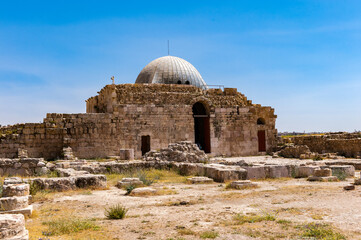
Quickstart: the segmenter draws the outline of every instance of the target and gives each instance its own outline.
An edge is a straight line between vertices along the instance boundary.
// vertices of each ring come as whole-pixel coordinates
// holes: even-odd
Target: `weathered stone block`
[[[25,196],[29,195],[29,184],[7,184],[3,186],[3,191],[2,196],[5,197],[21,196]]]
[[[20,197],[6,197],[0,198],[0,211],[6,211],[19,209],[26,208],[28,205],[28,196],[22,196]]]
[[[149,187],[144,187],[140,188],[136,188],[133,190],[132,191],[130,195],[134,196],[138,196],[155,195],[157,192],[157,190],[153,188]]]
[[[230,187],[236,189],[237,189],[254,188],[258,186],[257,184],[252,182],[249,180],[237,180],[239,181],[234,181],[230,183]]]
[[[313,173],[313,176],[318,177],[327,177],[332,176],[332,170],[329,168],[324,168],[322,169],[315,169]]]
[[[120,159],[123,160],[134,160],[134,149],[120,149]]]
[[[193,178],[188,178],[187,181],[193,184],[200,184],[209,183],[213,183],[213,179],[206,177],[191,177]]]
[[[343,175],[346,177],[353,177],[355,174],[355,167],[351,165],[330,165],[332,166],[328,166],[332,171],[332,175],[336,176]]]
[[[124,178],[120,181],[118,181],[118,183],[116,185],[117,188],[122,188],[127,187],[131,185],[136,187],[137,186],[143,185],[143,182],[138,179],[140,178]]]
[[[331,182],[338,181],[338,178],[336,176],[320,177],[315,176],[311,176],[307,178],[307,181],[314,181],[327,182]]]
[[[294,177],[301,178],[308,177],[312,175],[313,175],[315,170],[320,169],[320,167],[318,166],[300,166],[296,167],[296,176]]]
[[[25,219],[23,215],[21,214],[0,214],[0,239],[9,240],[27,240],[29,239],[28,232],[25,228]]]
[[[247,179],[265,179],[267,175],[266,176],[266,171],[265,166],[244,166],[243,168],[247,170]]]
[[[106,186],[106,182],[107,180],[105,175],[95,175],[89,174],[87,175],[83,175],[75,177],[75,183],[76,187],[81,188],[86,188],[90,187],[99,188],[105,188]]]

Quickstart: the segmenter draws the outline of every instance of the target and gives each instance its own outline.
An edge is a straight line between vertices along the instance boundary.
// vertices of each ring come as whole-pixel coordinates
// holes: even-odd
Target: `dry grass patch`
[[[171,170],[159,169],[137,169],[139,170],[135,170],[122,173],[111,173],[107,174],[106,173],[108,186],[115,186],[115,184],[123,178],[133,177],[134,178],[139,178],[144,184],[148,186],[155,182],[162,183],[185,183],[190,176],[184,176],[180,175],[177,171],[170,169]]]

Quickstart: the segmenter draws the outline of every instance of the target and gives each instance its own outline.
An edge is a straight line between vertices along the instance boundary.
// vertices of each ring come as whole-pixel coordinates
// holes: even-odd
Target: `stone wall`
[[[25,176],[30,176],[39,175],[43,174],[47,172],[46,163],[42,160],[44,159],[29,158],[21,159],[1,159],[0,157],[0,176],[18,176],[16,175]]]
[[[336,153],[342,156],[349,157],[360,158],[361,154],[361,138],[360,134],[352,134],[348,133],[338,134],[334,134],[330,134],[320,135],[296,136],[287,138],[283,141],[292,142],[297,145],[305,145],[309,147],[310,151],[320,153]]]
[[[12,158],[17,157],[18,148],[27,149],[29,157],[43,157],[47,159],[62,158],[62,148],[71,147],[76,158],[99,158],[120,155],[120,149],[134,149],[134,155],[137,159],[141,158],[141,136],[150,136],[151,149],[156,150],[167,147],[169,143],[181,141],[194,141],[194,121],[192,107],[197,102],[201,102],[207,110],[210,120],[211,154],[230,156],[253,155],[259,155],[257,130],[266,130],[266,146],[268,153],[273,149],[277,132],[275,128],[275,117],[273,108],[252,104],[243,94],[232,88],[203,90],[193,86],[184,85],[142,84],[124,84],[120,85],[107,85],[100,91],[98,95],[87,100],[87,113],[79,114],[65,114],[49,113],[42,124],[26,124],[0,128],[0,157]],[[264,119],[265,124],[257,124],[258,117]]]
[[[56,128],[53,123],[49,122],[47,123],[35,123],[17,124],[12,126],[0,128],[0,158],[13,158],[18,157],[18,149],[26,149],[30,157],[36,157],[34,158],[43,157],[49,159],[57,157],[61,151],[63,144],[63,129]]]

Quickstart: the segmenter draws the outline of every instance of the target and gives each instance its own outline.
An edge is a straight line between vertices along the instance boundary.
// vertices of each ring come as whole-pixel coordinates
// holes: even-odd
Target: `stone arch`
[[[265,119],[263,118],[258,118],[257,121],[257,125],[265,125],[266,123]]]

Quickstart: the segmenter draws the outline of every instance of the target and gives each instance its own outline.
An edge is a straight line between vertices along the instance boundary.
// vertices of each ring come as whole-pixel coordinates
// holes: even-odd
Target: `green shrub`
[[[70,218],[62,218],[45,222],[43,222],[43,224],[48,226],[48,230],[44,232],[43,231],[43,235],[48,236],[67,234],[73,233],[85,230],[99,230],[100,227],[94,223],[94,220],[73,218],[69,217]]]
[[[275,216],[272,215],[267,213],[268,214],[258,215],[254,214],[250,215],[236,214],[233,219],[234,220],[236,224],[241,225],[245,223],[252,223],[266,221],[274,221],[276,220]]]
[[[36,195],[37,192],[41,190],[41,188],[38,183],[34,182],[30,182],[30,187],[29,189],[30,195]]]
[[[125,216],[128,210],[120,204],[115,205],[110,207],[111,208],[105,209],[105,216],[109,219],[123,219]]]
[[[127,191],[125,195],[129,195],[136,187],[134,185],[130,185],[126,187],[126,191]]]
[[[325,224],[310,223],[303,226],[302,225],[303,230],[302,237],[305,237],[315,239],[316,239],[337,240],[346,239],[343,235],[332,230],[332,229],[329,225]]]
[[[144,185],[149,186],[153,183],[155,182],[155,178],[152,178],[148,177],[148,175],[143,171],[142,171],[137,174],[140,181],[142,181]],[[158,178],[159,180],[159,177]]]
[[[202,232],[200,235],[200,238],[203,239],[216,239],[214,238],[218,237],[219,233],[214,231],[204,231],[206,232]]]

